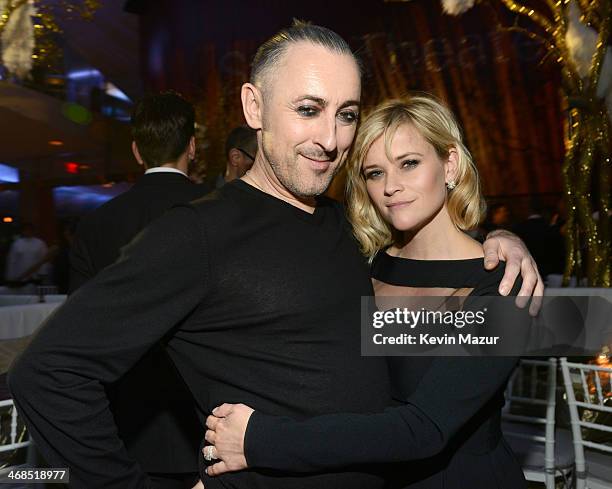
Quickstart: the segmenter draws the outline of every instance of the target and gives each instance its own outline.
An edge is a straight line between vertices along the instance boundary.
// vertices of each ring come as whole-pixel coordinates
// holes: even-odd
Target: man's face
[[[262,114],[262,153],[282,186],[298,197],[311,197],[324,192],[344,161],[354,137],[357,123],[360,95],[360,76],[356,63],[350,55],[335,53],[323,47],[304,42],[292,45],[267,79]]]

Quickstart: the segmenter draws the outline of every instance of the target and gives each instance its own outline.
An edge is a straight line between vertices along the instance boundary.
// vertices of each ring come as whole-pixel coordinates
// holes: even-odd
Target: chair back
[[[25,425],[18,420],[18,414],[16,408],[12,399],[0,400],[0,452],[6,452],[29,446],[30,442],[26,435]]]
[[[585,458],[585,447],[609,454],[612,454],[612,401],[612,368],[586,364],[568,362],[566,358],[560,358],[561,366],[569,410],[576,462],[576,488],[581,489],[586,487],[588,477]],[[612,464],[612,456],[609,460]],[[608,443],[604,442],[607,437]]]
[[[506,403],[502,412],[502,418],[504,422],[504,436],[511,438],[516,438],[528,441],[525,445],[535,442],[544,444],[544,481],[547,488],[554,488],[556,467],[555,452],[555,422],[557,361],[554,357],[546,360],[521,359],[517,367],[511,376],[506,389]]]

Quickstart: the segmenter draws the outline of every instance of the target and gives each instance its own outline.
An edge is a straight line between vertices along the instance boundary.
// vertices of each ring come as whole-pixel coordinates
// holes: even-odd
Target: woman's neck
[[[408,231],[404,233],[400,242],[396,242],[389,250],[391,255],[406,258],[425,260],[451,260],[483,257],[482,245],[460,230],[455,227],[445,207],[432,220],[420,229],[414,232]]]

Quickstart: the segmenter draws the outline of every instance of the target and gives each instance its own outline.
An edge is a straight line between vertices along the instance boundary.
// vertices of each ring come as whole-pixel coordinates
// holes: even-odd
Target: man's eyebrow
[[[297,97],[299,98],[294,99],[293,103],[297,103],[302,101],[309,100],[314,102],[324,107],[326,106],[328,102],[324,99],[320,97],[312,95],[304,95]]]
[[[352,106],[356,106],[359,107],[360,103],[360,101],[358,100],[349,100],[345,102],[339,107],[341,109]]]
[[[326,107],[328,104],[327,100],[323,99],[322,97],[311,95],[306,94],[298,97],[293,102],[294,104],[302,101],[309,100],[314,102],[323,107]],[[341,104],[339,109],[347,108],[345,107],[355,106],[359,107],[361,101],[357,100],[348,100]]]

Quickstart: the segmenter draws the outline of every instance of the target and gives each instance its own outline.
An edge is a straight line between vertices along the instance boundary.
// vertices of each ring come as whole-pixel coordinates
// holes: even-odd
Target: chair
[[[551,358],[547,360],[522,359],[510,378],[506,390],[506,404],[502,412],[502,430],[521,465],[526,479],[531,481],[544,483],[547,489],[555,489],[555,480],[557,476],[563,477],[566,488],[574,466],[574,457],[569,430],[558,429],[555,424],[556,404],[556,389],[557,359]]]
[[[609,489],[612,485],[612,424],[606,424],[602,418],[608,417],[608,423],[612,418],[612,368],[592,365],[568,362],[566,358],[561,358],[561,366],[569,408],[574,448],[576,456],[576,489]],[[600,438],[603,433],[603,440],[594,441]]]
[[[3,413],[0,416],[0,456],[4,462],[0,466],[0,478],[7,475],[11,469],[24,468],[24,464],[11,465],[11,459],[19,449],[28,447],[28,457],[31,446],[30,440],[26,439],[26,430],[24,425],[19,422],[16,408],[12,399],[0,400],[0,411]],[[20,485],[16,483],[11,487],[27,487],[24,485]],[[12,455],[8,452],[14,452]]]

